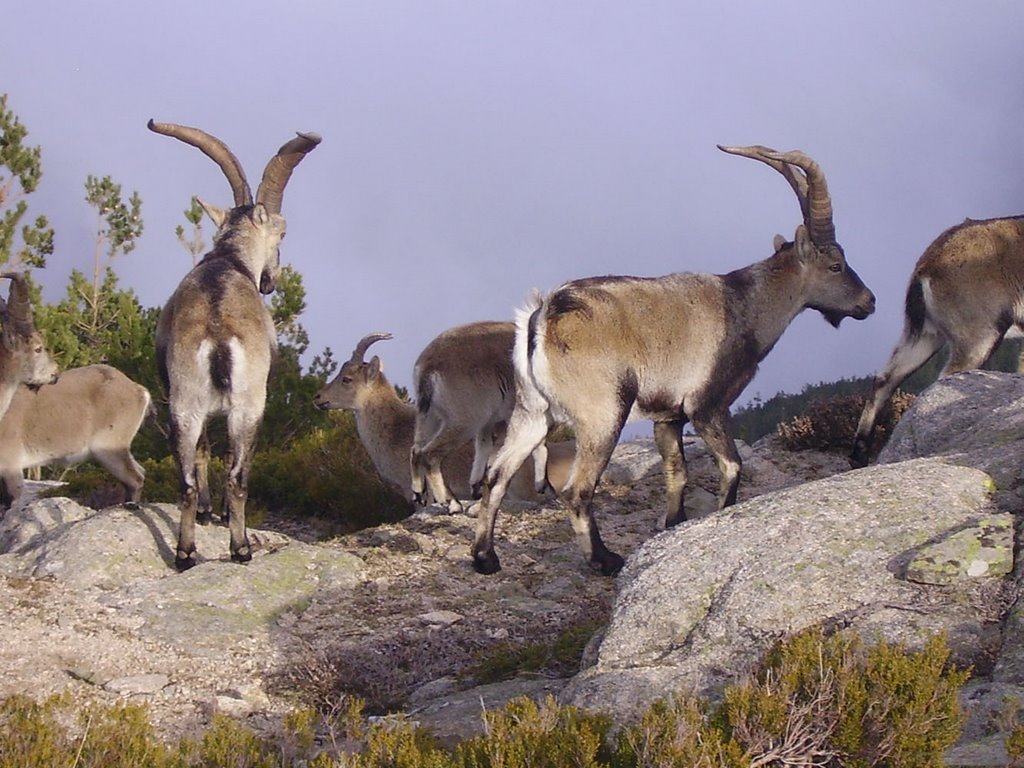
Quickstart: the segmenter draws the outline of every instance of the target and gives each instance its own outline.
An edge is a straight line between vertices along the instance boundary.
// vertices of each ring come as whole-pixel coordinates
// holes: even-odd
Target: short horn
[[[35,329],[28,284],[24,274],[20,272],[0,272],[0,277],[10,279],[11,283],[8,300],[0,309],[0,319],[3,323],[5,331],[12,331],[18,336],[25,338],[31,336]]]
[[[833,210],[825,176],[817,162],[801,151],[791,151],[784,153],[777,153],[772,157],[789,165],[799,167],[806,174],[807,194],[808,201],[804,216],[812,241],[819,246],[836,243],[836,235],[833,219]]]
[[[236,157],[222,141],[200,129],[169,123],[158,123],[151,119],[146,124],[151,131],[172,137],[198,148],[219,166],[230,184],[233,194],[235,207],[252,204],[252,194],[241,165]]]
[[[256,203],[262,203],[270,212],[279,214],[281,211],[284,189],[294,169],[305,156],[321,142],[321,136],[316,133],[297,133],[296,137],[281,147],[266,167],[256,195]]]
[[[352,354],[351,362],[358,363],[364,362],[364,356],[367,349],[374,343],[381,340],[389,340],[393,338],[392,334],[385,332],[375,332],[363,337],[357,344]]]
[[[793,189],[797,197],[805,224],[809,219],[810,212],[808,198],[808,183],[804,175],[795,173],[791,165],[782,159],[781,155],[773,149],[762,145],[738,146],[730,146],[716,145],[724,152],[757,160],[766,164],[781,173]]]

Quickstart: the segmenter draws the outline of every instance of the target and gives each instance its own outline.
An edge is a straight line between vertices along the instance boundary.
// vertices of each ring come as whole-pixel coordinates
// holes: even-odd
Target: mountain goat
[[[21,494],[24,469],[57,463],[73,463],[93,459],[107,470],[123,485],[129,503],[138,503],[146,474],[130,452],[131,443],[151,408],[151,399],[148,390],[111,366],[99,364],[70,369],[62,372],[57,381],[40,387],[20,387],[0,421],[0,473],[12,502]]]
[[[474,459],[469,475],[470,495],[478,499],[485,468],[493,453],[495,429],[507,422],[515,404],[515,379],[512,361],[515,327],[512,322],[483,321],[458,326],[441,333],[424,348],[414,365],[413,384],[417,399],[417,411],[411,459],[411,475],[414,498],[424,505],[427,499],[425,484],[429,484],[435,502],[449,507],[450,512],[460,511],[462,506],[446,484],[452,478],[441,470],[441,462],[450,453],[470,440],[474,441]],[[545,469],[547,461],[546,448],[543,441],[534,451],[534,475],[537,479],[537,492],[542,493],[547,484]]]
[[[169,394],[172,448],[178,466],[181,489],[181,518],[175,565],[181,571],[196,564],[195,529],[200,489],[205,483],[204,453],[196,447],[205,437],[205,426],[211,415],[226,414],[230,457],[224,496],[230,531],[230,554],[233,561],[246,562],[253,557],[244,522],[250,466],[257,432],[265,407],[268,374],[277,348],[276,330],[262,296],[273,292],[280,272],[279,246],[287,226],[281,210],[284,189],[294,168],[321,140],[318,134],[299,134],[280,148],[266,167],[254,201],[240,163],[223,142],[199,129],[149,120],[148,127],[155,132],[174,137],[201,150],[218,164],[232,188],[235,206],[227,211],[201,201],[201,205],[218,227],[212,250],[185,276],[161,312],[155,337],[159,372]]]
[[[366,336],[357,344],[349,360],[342,365],[335,377],[321,388],[315,397],[315,404],[321,409],[344,409],[354,413],[358,434],[380,476],[407,499],[413,500],[410,484],[410,453],[413,445],[417,408],[400,398],[384,374],[380,359],[375,355],[368,363],[364,359],[366,350],[375,342],[392,338],[389,333],[374,333]],[[472,458],[469,442],[464,442],[454,450],[448,453],[440,468],[452,482],[452,491],[466,499],[472,491],[467,482]],[[551,443],[547,458],[546,475],[554,485],[564,483],[573,459],[575,445],[570,441]],[[514,476],[509,489],[509,497],[527,501],[535,501],[541,499],[530,467],[525,467]]]
[[[984,365],[1005,335],[1024,329],[1024,216],[967,221],[946,230],[929,245],[914,267],[906,294],[904,327],[900,338],[886,365],[875,377],[873,391],[861,413],[850,458],[851,466],[859,467],[867,465],[878,412],[899,385],[926,362],[944,345],[950,346],[950,355],[940,375],[978,368]]]
[[[592,511],[593,492],[629,416],[652,419],[665,477],[668,527],[684,520],[683,491],[687,478],[682,443],[682,425],[691,422],[716,460],[721,474],[718,508],[735,503],[741,462],[733,438],[729,407],[753,377],[759,365],[794,318],[806,308],[816,309],[836,328],[847,315],[862,320],[874,311],[875,298],[848,263],[836,239],[825,176],[816,162],[800,151],[780,153],[762,146],[719,148],[766,163],[784,176],[797,195],[804,218],[791,243],[777,235],[771,257],[724,275],[678,273],[656,278],[597,276],[567,283],[546,296],[537,296],[518,313],[514,356],[517,398],[505,441],[487,475],[471,553],[476,571],[489,574],[501,569],[493,544],[496,516],[510,477],[548,432],[549,411],[575,428],[577,452],[569,481],[561,491],[580,544],[591,565],[607,576],[619,572],[624,559],[604,545]]]

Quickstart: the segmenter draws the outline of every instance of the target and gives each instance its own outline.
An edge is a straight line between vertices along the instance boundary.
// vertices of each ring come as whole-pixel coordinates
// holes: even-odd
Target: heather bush
[[[861,396],[844,395],[812,402],[803,413],[779,424],[776,431],[784,448],[791,451],[810,450],[846,452],[850,449],[865,399]],[[899,389],[879,413],[873,443],[875,455],[888,440],[894,427],[916,397]]]
[[[167,745],[156,738],[142,707],[127,705],[82,710],[75,726],[68,726],[69,699],[56,696],[41,704],[19,695],[0,703],[0,768],[40,768],[63,764],[80,768],[124,768],[143,765],[158,768],[298,768],[692,768],[748,768],[809,764],[829,768],[925,768],[941,766],[944,752],[957,741],[963,718],[956,695],[969,674],[949,667],[945,639],[936,636],[917,652],[883,642],[866,648],[856,637],[808,631],[777,645],[747,680],[728,687],[721,701],[713,706],[688,696],[655,703],[636,721],[610,737],[610,718],[559,705],[551,697],[540,703],[518,697],[501,709],[483,713],[484,733],[446,751],[430,734],[401,716],[367,724],[359,717],[360,703],[346,696],[317,711],[306,709],[288,715],[275,737],[258,736],[239,722],[217,715],[201,738]],[[1019,727],[1006,740],[1012,759],[1019,760],[1023,748]]]

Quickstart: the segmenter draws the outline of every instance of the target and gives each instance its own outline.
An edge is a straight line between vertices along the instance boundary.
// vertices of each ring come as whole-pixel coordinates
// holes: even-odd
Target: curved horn
[[[802,151],[796,150],[784,153],[776,153],[772,158],[793,166],[799,167],[806,174],[807,194],[808,203],[805,213],[805,219],[812,241],[819,246],[835,243],[836,237],[831,200],[824,173],[816,162]]]
[[[280,214],[284,189],[293,170],[308,152],[312,151],[322,140],[318,133],[297,133],[296,137],[281,147],[276,155],[268,162],[256,194],[256,202],[264,205],[270,212]]]
[[[353,351],[350,362],[359,363],[363,363],[366,350],[374,343],[381,340],[389,340],[393,338],[392,334],[385,332],[376,332],[367,335],[360,340]]]
[[[0,319],[3,323],[5,331],[11,331],[18,336],[25,338],[30,337],[35,330],[28,285],[24,273],[18,272],[0,272],[0,277],[10,279],[11,283],[8,301],[3,303],[0,309]]]
[[[805,224],[809,219],[808,188],[807,179],[801,174],[795,173],[792,167],[785,162],[776,150],[760,145],[754,145],[739,147],[716,145],[724,152],[761,161],[781,173],[793,189],[797,196]]]
[[[235,207],[252,204],[252,194],[241,165],[236,157],[222,141],[200,129],[168,123],[158,123],[151,119],[146,124],[151,131],[176,138],[199,149],[219,166],[226,177],[232,189]]]

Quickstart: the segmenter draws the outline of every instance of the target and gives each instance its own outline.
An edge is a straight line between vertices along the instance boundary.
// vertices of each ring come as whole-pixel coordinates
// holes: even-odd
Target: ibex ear
[[[227,219],[227,211],[217,206],[207,202],[199,198],[196,198],[199,204],[207,215],[214,223],[219,230]]]
[[[368,364],[368,378],[371,380],[375,380],[381,375],[382,369],[382,364],[378,356],[374,356]]]
[[[270,219],[270,215],[263,203],[256,203],[251,214],[252,220],[259,225],[265,225]]]
[[[786,238],[780,234],[776,234],[773,241],[774,252],[778,253],[784,247],[787,242]]]
[[[817,256],[817,251],[815,246],[811,239],[807,228],[803,225],[799,225],[796,230],[794,240],[798,258],[804,261],[809,261]]]

